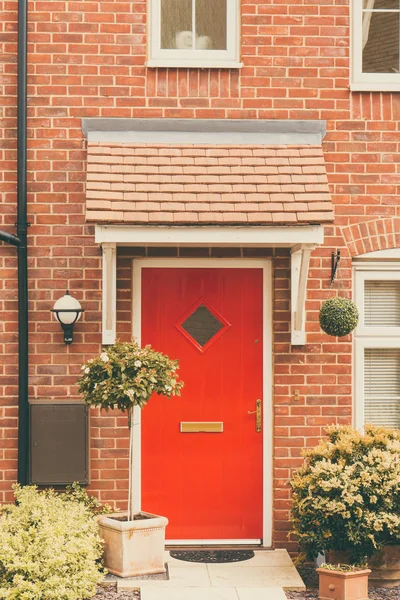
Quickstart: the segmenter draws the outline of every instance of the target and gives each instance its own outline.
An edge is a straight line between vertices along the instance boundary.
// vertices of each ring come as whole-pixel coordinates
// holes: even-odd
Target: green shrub
[[[92,597],[95,593],[97,584],[103,580],[104,572],[100,564],[96,563],[102,556],[102,542],[98,535],[98,525],[87,508],[81,503],[65,500],[53,491],[38,492],[35,486],[24,487],[14,486],[16,504],[2,507],[0,519],[0,598],[6,600],[80,600]]]
[[[400,431],[367,425],[364,434],[348,426],[334,426],[327,429],[327,437],[315,448],[305,453],[305,464],[295,474],[291,482],[293,493],[293,510],[292,514],[293,532],[298,538],[301,551],[306,558],[313,559],[320,553],[332,550],[349,552],[350,563],[361,564],[385,543],[400,542]]]
[[[320,326],[328,335],[341,337],[347,335],[353,331],[357,325],[359,317],[358,309],[354,302],[348,298],[344,297],[335,297],[327,300],[322,304],[319,315]]]
[[[108,504],[102,504],[95,496],[89,495],[84,487],[75,481],[72,485],[68,485],[65,492],[60,495],[65,501],[74,501],[82,503],[90,512],[94,516],[105,514],[109,514],[115,512]]]

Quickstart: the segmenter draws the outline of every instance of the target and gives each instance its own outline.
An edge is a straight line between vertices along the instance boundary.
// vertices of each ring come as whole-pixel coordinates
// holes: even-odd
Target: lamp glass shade
[[[81,305],[77,299],[73,297],[67,292],[64,296],[58,299],[55,303],[53,309],[55,318],[65,325],[71,324],[80,319],[81,315]],[[79,312],[77,317],[77,311]]]

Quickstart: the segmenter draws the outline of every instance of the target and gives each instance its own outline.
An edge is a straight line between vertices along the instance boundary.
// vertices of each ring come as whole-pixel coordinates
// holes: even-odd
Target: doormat
[[[186,551],[170,551],[170,556],[178,560],[190,562],[211,563],[226,563],[246,561],[254,557],[254,552],[250,550],[212,550],[208,551],[204,550],[190,550]]]

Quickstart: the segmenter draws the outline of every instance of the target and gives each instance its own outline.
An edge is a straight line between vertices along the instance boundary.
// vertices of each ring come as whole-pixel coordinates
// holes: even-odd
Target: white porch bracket
[[[113,344],[116,339],[116,298],[117,276],[116,243],[108,242],[102,242],[103,261],[102,268],[102,344],[106,345]]]
[[[103,310],[102,343],[106,345],[116,343],[116,252],[117,246],[166,246],[171,245],[181,247],[213,246],[262,247],[291,247],[291,345],[302,345],[306,344],[305,327],[305,310],[306,292],[310,255],[313,249],[324,242],[324,225],[293,227],[187,227],[129,226],[112,224],[114,225],[95,225],[95,239],[103,248]]]
[[[309,265],[311,252],[317,246],[309,244],[299,244],[291,248],[291,345],[303,345],[306,343],[305,322],[306,324],[305,306]]]

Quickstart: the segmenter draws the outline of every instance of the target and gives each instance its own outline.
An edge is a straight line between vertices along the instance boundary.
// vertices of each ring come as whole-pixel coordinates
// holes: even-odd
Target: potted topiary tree
[[[382,427],[367,425],[362,433],[349,426],[333,426],[327,429],[327,437],[315,448],[305,452],[305,464],[295,474],[291,482],[293,492],[292,531],[298,538],[303,558],[314,559],[320,553],[329,552],[329,562],[349,562],[356,565],[368,563],[372,569],[371,577],[374,582],[379,578],[379,585],[389,587],[400,584],[400,431]],[[385,561],[378,559],[382,552],[393,558]],[[383,570],[384,564],[391,568],[386,569],[386,584]],[[381,569],[379,575],[373,571],[379,564]]]
[[[137,429],[134,417],[134,407],[143,408],[154,393],[168,397],[179,395],[184,382],[179,381],[177,373],[178,362],[148,346],[142,348],[136,343],[117,343],[104,348],[100,355],[87,361],[82,367],[82,372],[79,382],[79,389],[88,405],[99,407],[106,410],[117,408],[128,414],[129,437],[129,478],[128,513],[98,517],[100,533],[105,542],[104,559],[106,568],[112,573],[124,577],[148,573],[157,573],[165,571],[164,559],[165,528],[168,522],[167,518],[143,512],[132,490],[132,483],[135,479],[135,470],[138,464],[133,459],[134,440]]]

